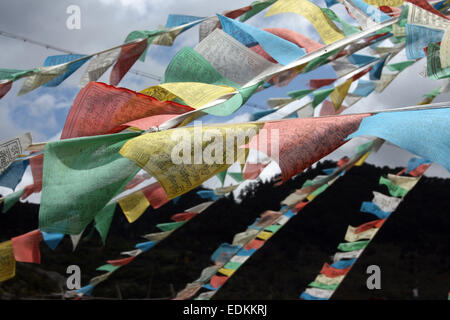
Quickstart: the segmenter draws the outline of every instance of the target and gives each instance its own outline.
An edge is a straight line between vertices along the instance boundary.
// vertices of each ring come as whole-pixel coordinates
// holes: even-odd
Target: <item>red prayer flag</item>
[[[235,10],[229,11],[224,12],[223,15],[231,19],[235,19],[240,16],[249,11],[253,8],[252,7],[250,4],[249,6],[243,7]]]
[[[19,262],[35,263],[40,264],[41,260],[39,245],[43,238],[42,234],[40,230],[35,230],[11,239],[15,260]]]
[[[108,260],[107,263],[112,265],[115,266],[122,266],[126,265],[132,261],[135,257],[136,256],[132,256],[127,258],[112,260]]]
[[[252,240],[244,246],[244,250],[258,249],[263,246],[264,242],[263,240],[255,239]]]
[[[24,187],[24,191],[21,197],[22,201],[23,200],[30,196],[31,194],[41,192],[42,188],[43,168],[44,154],[43,154],[30,158],[30,164],[33,180],[33,184]]]
[[[0,99],[11,89],[12,85],[12,81],[11,81],[4,83],[0,84]]]
[[[352,80],[355,81],[357,80],[372,70],[373,67],[372,66],[360,72],[352,77]]]
[[[388,34],[388,32],[386,33],[378,34],[368,37],[363,40],[366,42],[370,42],[377,39],[382,37]]]
[[[318,89],[324,86],[329,85],[336,81],[336,78],[332,78],[334,79],[313,79],[309,80],[309,87],[312,89]]]
[[[446,19],[450,19],[435,9],[434,8],[428,1],[424,0],[406,0],[404,1],[409,2],[417,6],[441,17]]]
[[[338,269],[333,267],[327,263],[324,263],[324,264],[320,272],[322,274],[328,277],[332,278],[344,275],[351,269],[351,266],[348,267],[343,269]]]
[[[301,202],[296,205],[295,206],[293,210],[294,212],[298,212],[304,208],[309,202],[307,201],[303,201]]]
[[[145,188],[141,190],[150,203],[151,206],[155,209],[159,208],[160,207],[169,201],[167,197],[167,195],[165,191],[159,183],[160,182],[156,182]]]
[[[283,28],[266,28],[264,30],[293,43],[302,48],[304,48],[307,53],[309,53],[319,49],[323,47],[323,45],[301,34],[291,30]]]
[[[328,100],[325,100],[322,105],[321,109],[320,110],[320,116],[335,115],[337,115],[343,112],[347,107],[343,105],[336,111],[333,104]]]
[[[121,49],[121,52],[119,57],[111,72],[110,77],[110,83],[116,87],[120,81],[129,70],[139,58],[147,47],[148,43],[147,37],[141,41],[124,45]]]
[[[420,165],[416,168],[415,169],[410,171],[409,174],[410,175],[414,177],[417,177],[423,175],[426,170],[431,166],[431,164],[425,163]]]
[[[346,156],[344,156],[344,157],[340,159],[337,163],[338,167],[342,167],[346,165],[350,160],[351,159]]]
[[[119,88],[98,82],[91,82],[81,90],[77,96],[69,112],[61,135],[61,139],[65,139],[77,137],[105,134],[119,126],[135,120],[157,115],[168,114],[181,114],[195,109],[170,101],[160,101],[153,97],[149,96],[124,88]]]
[[[213,288],[217,288],[223,285],[229,278],[230,277],[224,276],[213,275],[210,280],[210,284]]]
[[[195,216],[199,214],[197,213],[190,212],[187,212],[183,213],[179,213],[172,216],[171,219],[172,220],[176,222],[187,221],[191,219]]]
[[[243,173],[243,178],[247,180],[248,179],[249,180],[256,179],[264,169],[269,163],[264,163],[266,164],[260,163],[246,163]]]
[[[248,147],[265,153],[279,164],[284,182],[288,180],[293,176],[301,172],[345,143],[345,140],[347,136],[357,130],[363,118],[371,114],[350,115],[310,118],[304,118],[267,122],[258,135],[253,137]],[[266,134],[269,138],[265,139],[261,134],[265,128]],[[275,132],[277,132],[276,139],[271,139]],[[278,142],[278,149],[276,145]]]
[[[379,219],[377,220],[371,221],[363,224],[355,228],[354,232],[355,234],[360,233],[373,228],[380,228],[386,220],[387,219]]]

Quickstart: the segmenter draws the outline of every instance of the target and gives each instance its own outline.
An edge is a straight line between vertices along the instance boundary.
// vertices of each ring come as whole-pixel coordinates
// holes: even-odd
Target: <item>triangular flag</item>
[[[41,260],[39,245],[43,238],[42,234],[40,230],[35,230],[28,233],[12,238],[11,241],[14,252],[14,256],[16,261],[20,262],[35,263],[40,264]]]

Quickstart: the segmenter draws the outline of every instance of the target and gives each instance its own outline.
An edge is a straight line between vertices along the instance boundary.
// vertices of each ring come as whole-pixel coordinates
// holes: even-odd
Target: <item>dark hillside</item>
[[[387,193],[386,187],[378,185],[380,175],[395,172],[400,170],[364,165],[351,170],[308,205],[243,265],[214,298],[219,299],[296,299],[319,272],[324,262],[329,262],[339,243],[344,241],[344,236],[348,225],[357,226],[375,218],[359,211],[361,202],[372,200],[372,190]],[[450,180],[424,177],[407,196],[396,212],[392,215],[360,258],[333,297],[335,299],[412,299],[412,288],[419,288],[420,299],[446,299],[450,288],[450,203],[449,194]],[[118,271],[108,280],[95,288],[94,296],[117,298],[116,283],[123,298],[167,298],[198,277],[202,269],[210,265],[210,255],[222,242],[231,242],[234,234],[244,231],[265,209],[278,210],[280,201],[306,181],[321,173],[322,169],[335,166],[330,162],[325,162],[279,187],[275,187],[270,183],[260,184],[250,189],[239,205],[231,197],[223,198],[158,245]],[[82,272],[82,285],[87,284],[90,278],[102,274],[95,269],[110,259],[119,259],[121,251],[131,250],[137,242],[145,241],[140,235],[158,231],[155,224],[169,221],[169,217],[203,201],[193,191],[181,198],[177,204],[170,203],[157,210],[149,210],[133,224],[128,223],[118,207],[104,248],[100,237],[91,226],[86,229],[84,238],[74,253],[68,236],[54,252],[41,242],[42,265],[18,264],[16,277],[0,284],[0,297],[4,299],[38,297],[59,290],[54,283],[38,270],[56,271],[64,277],[67,265],[78,264]],[[38,205],[19,203],[6,214],[0,214],[0,242],[37,228]],[[372,264],[380,265],[382,289],[371,291],[366,288],[366,267]]]

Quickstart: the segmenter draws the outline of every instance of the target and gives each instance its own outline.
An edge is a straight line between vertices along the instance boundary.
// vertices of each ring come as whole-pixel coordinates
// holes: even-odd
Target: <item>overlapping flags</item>
[[[307,300],[329,300],[335,291],[345,278],[353,266],[380,229],[392,213],[397,209],[407,192],[412,189],[419,180],[421,176],[414,176],[412,177],[388,174],[389,180],[382,177],[380,179],[380,184],[384,184],[385,179],[389,182],[388,189],[390,196],[374,191],[374,196],[371,202],[363,202],[361,208],[361,212],[369,213],[375,215],[377,219],[369,221],[357,227],[348,226],[344,239],[346,242],[340,243],[337,247],[339,251],[334,255],[332,264],[324,263],[319,275],[309,284],[307,289],[300,295],[300,299]],[[410,172],[428,161],[420,158],[412,158],[408,163],[408,168]],[[399,188],[404,192],[396,192]]]
[[[447,103],[428,105],[437,95],[448,91],[449,85],[445,85],[428,94],[420,106],[362,114],[340,114],[361,99],[374,92],[381,92],[401,72],[421,58],[427,58],[427,75],[433,79],[450,78],[449,19],[423,0],[407,0],[399,11],[400,2],[385,1],[339,0],[361,26],[348,24],[330,9],[320,8],[308,1],[279,0],[275,1],[257,1],[248,6],[207,18],[181,15],[170,15],[165,27],[157,30],[130,32],[124,44],[90,55],[61,55],[48,57],[42,67],[30,70],[0,69],[0,98],[9,90],[13,81],[24,78],[19,96],[42,86],[57,86],[89,60],[80,83],[83,87],[69,112],[60,141],[33,145],[29,133],[0,143],[0,184],[15,190],[29,161],[34,183],[3,198],[5,213],[18,201],[42,190],[38,230],[14,238],[0,247],[6,269],[0,280],[14,275],[15,265],[10,258],[12,252],[18,261],[39,263],[38,243],[43,240],[54,249],[65,234],[70,234],[75,247],[85,227],[92,221],[105,242],[117,202],[131,224],[150,206],[157,208],[193,189],[217,174],[223,184],[226,173],[238,182],[256,178],[268,163],[245,164],[249,148],[265,153],[280,165],[282,182],[298,174],[354,137],[364,135],[377,136],[425,158],[405,170],[411,177],[389,175],[380,179],[380,183],[387,186],[391,197],[404,198],[433,160],[450,170],[448,136],[449,109]],[[258,121],[239,124],[213,125],[199,129],[201,134],[214,129],[223,141],[230,133],[238,138],[226,151],[217,163],[174,163],[171,159],[172,149],[178,147],[173,135],[185,140],[186,156],[197,148],[192,139],[198,127],[183,127],[204,114],[227,116],[238,110],[254,93],[274,85],[285,85],[300,73],[306,73],[328,62],[336,72],[336,79],[311,79],[310,88],[291,91],[288,98],[271,101],[277,109],[255,117]],[[239,246],[232,258],[209,276],[187,286],[189,294],[197,294],[200,282],[212,291],[219,288],[250,255],[249,250],[257,249],[286,223],[291,214],[319,195],[342,173],[353,165],[362,165],[373,146],[362,147],[355,158],[343,160],[339,167],[314,181],[309,181],[299,192],[285,199],[286,211],[264,213],[247,231],[237,235],[231,246]],[[178,34],[200,23],[201,42],[193,49],[186,47],[178,52],[167,67],[162,83],[137,92],[115,87],[138,59],[143,59],[150,44],[171,45]],[[269,6],[266,16],[288,13],[300,14],[312,23],[325,45],[284,28],[260,29],[243,22]],[[188,211],[173,216],[173,222],[157,225],[161,232],[148,237],[155,240],[140,244],[124,259],[112,260],[100,268],[110,274],[193,218],[197,212]],[[379,222],[347,229],[346,242],[339,246],[342,256],[356,258],[355,254],[365,247],[380,226]],[[395,202],[375,193],[373,202],[363,204],[361,211],[374,213],[381,220],[388,218]],[[328,300],[327,289],[336,285],[336,281],[319,279],[322,286],[308,289],[305,295]],[[324,273],[333,271],[337,278],[354,263],[346,261],[324,266]],[[202,192],[201,197],[213,199],[233,190],[233,185],[216,192]],[[95,81],[111,67],[110,86]],[[389,61],[404,48],[409,60],[393,63]],[[96,283],[108,276],[102,276],[75,294],[91,293]],[[242,172],[227,172],[228,167],[240,157]],[[375,57],[355,53],[368,46],[379,56]],[[238,247],[224,246],[216,256],[226,256]],[[378,46],[386,38],[396,45],[392,47]],[[200,147],[201,154],[212,149],[206,141]],[[315,107],[321,104],[320,117],[313,117]],[[198,298],[210,298],[214,293],[203,293]],[[267,131],[280,133],[269,137],[262,136]],[[147,173],[144,177],[136,175],[142,169]],[[231,161],[222,161],[232,152]],[[337,2],[327,1],[329,7]],[[147,184],[151,177],[157,180]]]
[[[203,276],[191,283],[187,284],[185,288],[178,293],[175,299],[180,300],[190,299],[196,295],[202,288],[209,290],[199,294],[195,299],[198,300],[209,300],[236,271],[259,249],[277,232],[285,225],[301,210],[318,195],[322,192],[346,171],[350,170],[353,166],[359,162],[364,155],[372,150],[379,148],[382,140],[376,139],[359,147],[354,156],[341,167],[334,168],[329,175],[316,177],[313,181],[306,181],[301,189],[296,191],[281,202],[282,208],[278,211],[274,211],[268,210],[262,213],[260,217],[244,231],[235,235],[231,244],[224,243],[212,254],[211,259],[214,265],[206,268],[201,272]]]

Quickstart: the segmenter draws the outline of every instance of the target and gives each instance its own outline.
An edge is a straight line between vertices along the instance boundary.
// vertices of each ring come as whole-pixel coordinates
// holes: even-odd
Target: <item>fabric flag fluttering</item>
[[[315,162],[319,160],[336,149],[344,143],[344,138],[348,132],[354,132],[363,118],[369,116],[369,114],[363,114],[359,115],[352,115],[318,118],[283,120],[285,121],[267,122],[263,128],[267,132],[279,132],[279,158],[278,162],[282,172],[283,181],[287,181],[291,177],[301,172]],[[270,157],[276,157],[272,150],[278,150],[272,146],[273,141],[269,140],[265,146],[262,140],[258,143],[260,136],[255,136],[249,145],[249,148],[253,148],[265,153]]]
[[[370,117],[363,119],[359,128],[355,133],[351,134],[348,138],[352,138],[357,136],[368,135],[376,136],[396,144],[396,145],[424,158],[438,163],[442,165],[450,172],[450,158],[446,155],[450,154],[450,145],[448,142],[448,124],[450,120],[450,108],[441,108],[439,109],[419,110],[409,111],[380,113]]]
[[[14,138],[0,143],[0,174],[3,174],[6,169],[10,166],[19,155],[23,154],[26,149],[32,142],[32,138],[30,133],[26,133]]]
[[[196,128],[192,127],[169,130],[145,134],[131,140],[120,150],[120,154],[130,159],[158,180],[166,192],[169,200],[177,197],[194,188],[213,176],[223,171],[238,159],[238,147],[256,134],[262,125],[253,124],[238,125],[234,124],[225,126]],[[216,152],[217,162],[196,164],[202,156],[211,156],[214,149],[223,147],[223,143],[229,139],[233,135],[233,148],[222,154]],[[215,136],[215,143],[210,145],[202,138],[204,134]],[[179,163],[174,163],[172,154],[178,155]],[[195,158],[191,157],[191,150],[197,150]],[[242,152],[240,159],[244,155],[242,148]],[[180,159],[180,152],[184,154]]]
[[[119,134],[70,139],[47,143],[45,150],[42,194],[39,215],[39,228],[44,231],[76,235],[80,233],[115,195],[122,191],[125,186],[137,173],[139,169],[133,162],[121,156],[118,152],[126,141],[140,134],[137,133],[121,133]]]
[[[318,6],[306,0],[278,0],[269,10],[266,14],[266,17],[282,13],[291,12],[296,13],[303,16],[310,21],[325,43],[329,44],[344,38],[344,34],[337,27],[328,17],[327,15],[322,12]]]
[[[16,269],[16,260],[14,254],[12,243],[11,241],[0,242],[0,283],[14,277]]]

